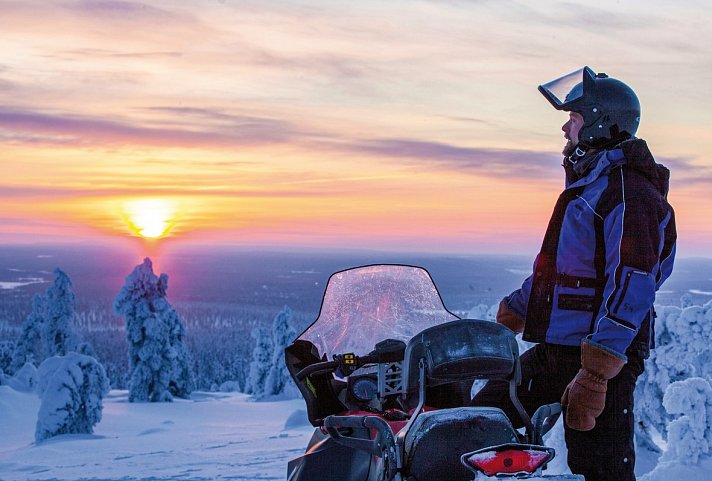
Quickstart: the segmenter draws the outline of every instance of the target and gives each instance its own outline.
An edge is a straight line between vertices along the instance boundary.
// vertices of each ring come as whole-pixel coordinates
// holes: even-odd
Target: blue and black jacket
[[[586,338],[622,357],[633,351],[646,358],[653,339],[655,294],[672,270],[675,251],[676,233],[674,211],[667,201],[669,182],[669,169],[655,162],[645,142],[639,139],[631,139],[609,150],[595,152],[577,162],[577,175],[572,165],[567,165],[567,185],[556,204],[531,276],[525,280],[521,288],[507,298],[508,306],[526,320],[523,340],[573,346],[578,346]]]

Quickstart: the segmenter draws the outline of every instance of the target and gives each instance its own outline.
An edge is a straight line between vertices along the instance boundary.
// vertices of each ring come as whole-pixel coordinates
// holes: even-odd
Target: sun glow
[[[127,202],[124,206],[126,221],[130,229],[139,236],[146,238],[155,239],[165,237],[175,225],[177,209],[174,203],[166,199],[135,199]]]

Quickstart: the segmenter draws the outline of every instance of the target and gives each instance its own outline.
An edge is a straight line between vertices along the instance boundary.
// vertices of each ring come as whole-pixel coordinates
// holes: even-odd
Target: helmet
[[[596,73],[588,67],[583,68],[540,86],[537,88],[557,110],[576,112],[583,116],[584,125],[579,133],[579,145],[585,148],[607,148],[635,135],[640,121],[640,103],[634,91],[624,83],[616,79],[608,77],[605,73]]]

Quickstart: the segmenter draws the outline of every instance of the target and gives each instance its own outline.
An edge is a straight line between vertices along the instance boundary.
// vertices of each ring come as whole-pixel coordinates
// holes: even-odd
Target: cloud
[[[406,139],[385,139],[381,140],[366,140],[350,144],[346,148],[349,152],[409,160],[414,164],[425,165],[463,172],[497,176],[504,175],[520,178],[545,178],[550,179],[560,173],[560,155],[530,151],[456,146],[444,143]]]
[[[285,142],[296,135],[296,128],[288,122],[275,119],[245,116],[234,116],[219,129],[203,130],[196,128],[164,128],[138,125],[106,120],[93,117],[64,114],[50,114],[36,111],[0,108],[0,127],[15,133],[17,141],[27,140],[33,144],[43,139],[48,143],[101,144],[119,144],[200,147],[228,147]]]
[[[560,180],[564,174],[561,167],[562,157],[559,153],[527,150],[484,148],[480,147],[466,147],[437,142],[411,139],[382,139],[378,140],[362,140],[343,144],[335,148],[353,154],[361,154],[400,160],[415,166],[423,166],[427,170],[443,170],[503,178],[522,179]],[[657,161],[670,169],[676,185],[681,187],[701,184],[712,184],[712,169],[694,163],[694,159],[690,157],[658,157]]]
[[[356,178],[350,188],[345,185],[350,179],[343,179],[338,185],[331,179],[326,179],[322,182],[314,176],[298,182],[251,190],[234,188],[228,185],[219,185],[203,186],[193,178],[179,182],[167,182],[157,186],[154,181],[136,182],[129,186],[84,188],[43,186],[19,187],[0,184],[0,199],[9,200],[48,201],[64,199],[93,198],[169,196],[204,197],[269,198],[294,198],[323,197],[364,192],[362,187]],[[311,185],[308,189],[303,188],[304,183]]]
[[[132,21],[150,19],[164,21],[174,20],[180,17],[176,13],[149,5],[145,3],[114,0],[82,0],[63,5],[64,8],[87,15],[95,17],[100,17],[106,20],[113,20]]]
[[[708,165],[700,165],[694,158],[687,156],[674,157],[666,156],[656,157],[656,162],[665,166],[670,170],[671,182],[676,187],[683,187],[703,186],[708,185],[712,187],[712,169],[709,165],[709,161],[705,163]]]
[[[65,60],[76,59],[84,57],[91,59],[97,59],[102,57],[120,59],[132,58],[137,59],[153,59],[179,57],[185,55],[181,52],[177,51],[137,51],[121,52],[103,49],[88,48],[82,49],[66,50],[55,53],[52,57]]]
[[[159,106],[141,109],[167,115],[171,120],[179,118],[179,126],[171,128],[134,125],[83,116],[60,115],[23,110],[0,108],[0,127],[8,131],[2,136],[6,141],[18,143],[61,145],[106,145],[117,144],[211,148],[232,148],[244,146],[287,144],[316,153],[334,152],[395,160],[408,165],[480,175],[526,179],[559,179],[561,175],[561,155],[553,152],[461,146],[442,142],[403,138],[377,139],[350,139],[338,133],[320,132],[297,126],[290,122],[271,118],[236,114],[204,108]],[[712,183],[712,172],[693,163],[693,159],[686,157],[665,157],[657,160],[670,168],[678,185]],[[195,166],[230,167],[246,165],[245,160],[212,162],[194,161]],[[142,163],[171,164],[168,159],[146,159]],[[200,131],[181,125],[200,125]],[[165,183],[170,184],[169,178],[164,178]]]

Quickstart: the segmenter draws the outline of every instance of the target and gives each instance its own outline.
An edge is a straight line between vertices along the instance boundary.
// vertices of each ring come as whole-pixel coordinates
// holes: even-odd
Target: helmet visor
[[[587,74],[591,79],[595,78],[595,73],[588,67],[584,67],[561,77],[539,86],[538,89],[557,110],[570,110],[570,106],[584,95],[584,79]]]

